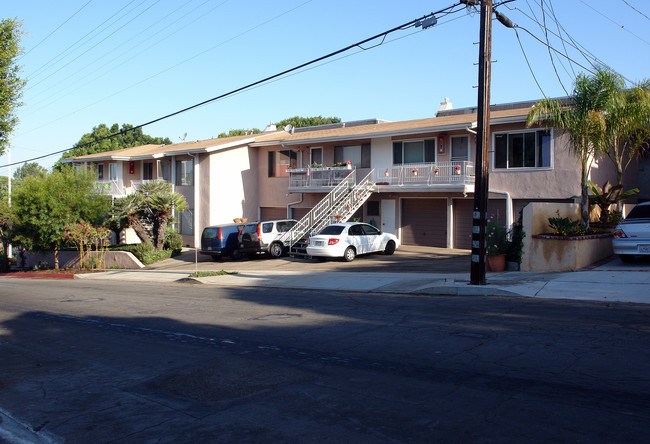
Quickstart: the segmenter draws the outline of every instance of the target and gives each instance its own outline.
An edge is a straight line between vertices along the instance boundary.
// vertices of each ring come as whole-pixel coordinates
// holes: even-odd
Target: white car
[[[396,236],[390,233],[383,233],[372,225],[354,222],[334,224],[327,226],[318,234],[310,237],[306,250],[308,255],[321,259],[342,257],[347,262],[354,260],[357,255],[378,252],[382,252],[388,255],[392,254],[399,245],[399,241]]]
[[[633,259],[635,255],[650,255],[650,202],[644,202],[636,205],[630,212],[624,221],[617,225],[614,231],[614,237],[612,241],[613,248],[613,252],[619,255],[622,261],[628,261]]]

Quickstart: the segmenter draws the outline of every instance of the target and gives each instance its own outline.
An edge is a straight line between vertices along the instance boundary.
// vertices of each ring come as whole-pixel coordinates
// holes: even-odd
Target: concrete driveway
[[[304,259],[285,257],[278,259],[272,259],[265,256],[259,256],[255,259],[234,260],[227,258],[215,262],[209,255],[195,254],[194,249],[185,249],[181,255],[146,267],[152,270],[164,270],[193,271],[197,268],[201,270],[219,270],[244,272],[249,271],[284,271],[317,272],[321,271],[338,272],[362,272],[395,273],[411,272],[424,273],[428,272],[440,274],[449,273],[461,273],[470,271],[470,250],[451,249],[419,246],[402,246],[392,255],[388,256],[380,253],[360,256],[350,263],[339,260],[331,260],[324,263],[314,259]]]

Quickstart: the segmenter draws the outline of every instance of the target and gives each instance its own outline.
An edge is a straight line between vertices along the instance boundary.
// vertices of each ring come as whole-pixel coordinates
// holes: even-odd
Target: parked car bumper
[[[615,254],[622,255],[650,255],[650,239],[645,239],[619,238],[614,238],[612,241],[613,251]]]
[[[348,245],[347,244],[328,246],[313,246],[310,244],[306,249],[307,254],[311,256],[334,257],[343,257],[344,252]]]

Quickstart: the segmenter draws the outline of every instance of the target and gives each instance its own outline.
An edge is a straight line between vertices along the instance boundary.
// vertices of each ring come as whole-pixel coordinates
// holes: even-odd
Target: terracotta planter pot
[[[505,270],[506,264],[505,258],[505,254],[499,254],[501,255],[487,256],[486,265],[487,270],[495,272],[501,272]]]

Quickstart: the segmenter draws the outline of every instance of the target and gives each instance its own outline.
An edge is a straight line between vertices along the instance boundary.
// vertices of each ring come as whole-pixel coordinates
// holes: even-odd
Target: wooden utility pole
[[[491,34],[492,0],[482,0],[480,11],[480,35],[478,93],[478,107],[475,168],[475,182],[473,216],[471,268],[470,285],[486,285],[486,215],[488,200],[489,183],[488,179],[489,169],[489,156],[488,149],[490,145],[490,90],[491,68]]]

